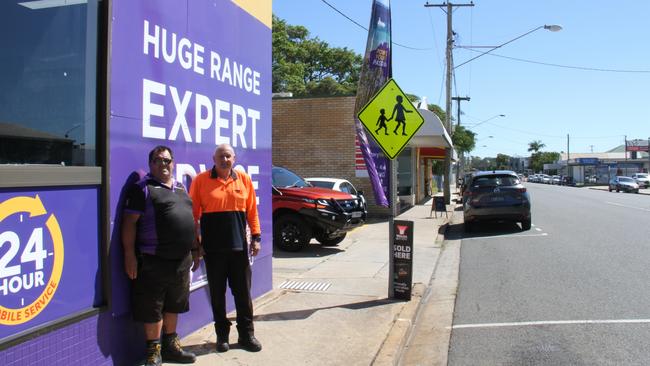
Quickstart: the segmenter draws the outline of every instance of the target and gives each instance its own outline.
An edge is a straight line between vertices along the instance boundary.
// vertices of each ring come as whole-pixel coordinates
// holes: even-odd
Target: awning
[[[428,109],[418,108],[418,110],[424,119],[424,123],[412,138],[407,146],[411,147],[426,148],[435,148],[435,147],[444,149],[448,148],[452,150],[452,160],[457,161],[457,156],[456,152],[453,148],[453,143],[450,137],[446,131],[439,117]],[[419,104],[422,105],[426,105],[426,101]]]

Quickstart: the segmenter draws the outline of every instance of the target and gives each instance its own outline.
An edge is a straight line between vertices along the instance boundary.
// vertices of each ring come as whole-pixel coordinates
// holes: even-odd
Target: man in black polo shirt
[[[124,249],[125,271],[132,281],[132,301],[134,320],[143,322],[147,344],[147,357],[146,366],[161,366],[162,360],[183,363],[193,363],[196,358],[194,354],[185,351],[181,348],[176,329],[178,314],[189,311],[189,269],[197,270],[200,259],[192,209],[192,202],[182,184],[173,179],[174,162],[171,149],[165,146],[157,146],[149,154],[149,165],[150,173],[129,188],[127,192],[122,221],[122,240]]]

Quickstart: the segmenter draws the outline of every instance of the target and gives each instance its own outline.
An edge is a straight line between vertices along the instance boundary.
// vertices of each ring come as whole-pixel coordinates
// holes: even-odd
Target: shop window
[[[3,47],[0,56],[0,164],[49,164],[81,166],[97,166],[96,152],[97,88],[98,0],[40,0],[34,1],[1,0],[0,5],[0,43]]]

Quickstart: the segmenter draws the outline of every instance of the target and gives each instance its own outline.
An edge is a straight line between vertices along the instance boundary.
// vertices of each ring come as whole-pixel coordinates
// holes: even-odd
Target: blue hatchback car
[[[531,226],[531,203],[529,194],[516,173],[512,171],[502,170],[476,172],[463,193],[464,226],[466,231],[471,232],[476,222],[485,221],[512,221],[521,223],[522,230],[529,230]]]

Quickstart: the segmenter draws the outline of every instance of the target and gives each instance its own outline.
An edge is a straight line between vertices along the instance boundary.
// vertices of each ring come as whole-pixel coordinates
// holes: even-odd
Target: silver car
[[[612,178],[609,182],[608,190],[611,192],[614,190],[618,192],[622,191],[627,192],[639,193],[639,186],[634,179],[629,177],[623,176],[617,176]]]

